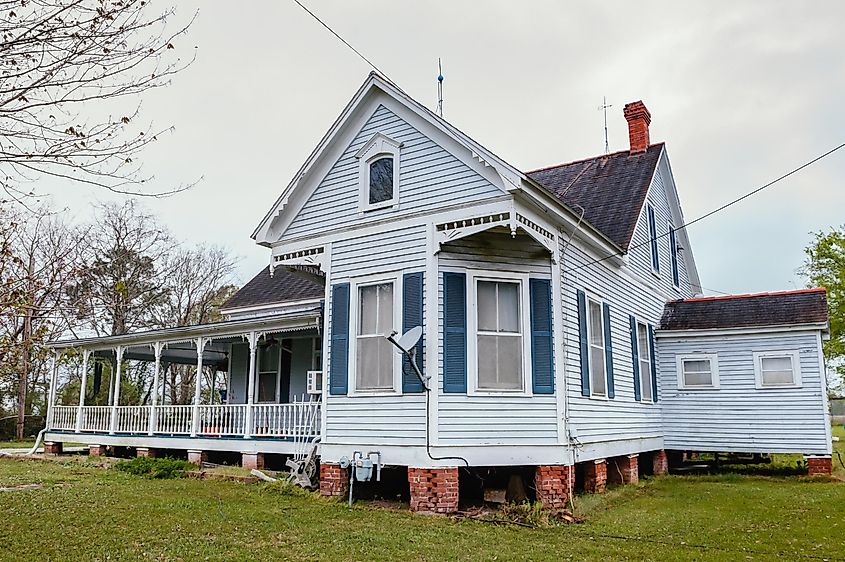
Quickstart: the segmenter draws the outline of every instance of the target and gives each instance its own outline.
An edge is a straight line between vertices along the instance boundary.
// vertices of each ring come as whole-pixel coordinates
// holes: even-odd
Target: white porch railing
[[[297,439],[320,436],[320,403],[316,401],[297,401],[285,404],[227,405],[201,405],[197,407],[196,437],[292,438]],[[159,405],[154,406],[85,406],[81,408],[82,416],[79,428],[81,432],[110,433],[112,411],[116,409],[114,433],[126,434],[181,435],[190,436],[194,431],[194,405]],[[50,429],[61,431],[76,431],[79,406],[53,406]],[[252,427],[247,427],[248,408],[252,409]]]
[[[52,410],[52,421],[51,425],[55,429],[67,431],[74,431],[76,428],[76,423],[78,408],[78,406],[54,406]]]
[[[90,432],[108,432],[110,429],[110,423],[112,407],[106,406],[87,406],[82,408],[82,422],[80,427],[81,431]],[[60,408],[57,405],[54,409]]]
[[[184,434],[188,435],[192,434],[193,414],[193,405],[165,405],[163,406],[156,406],[156,427],[153,428],[153,433],[173,434],[180,435]],[[144,428],[143,432],[147,433],[149,428]]]

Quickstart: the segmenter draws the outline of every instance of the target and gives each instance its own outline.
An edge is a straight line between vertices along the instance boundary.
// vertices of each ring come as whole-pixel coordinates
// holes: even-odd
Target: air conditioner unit
[[[323,386],[323,375],[322,371],[307,371],[307,390],[308,394],[317,395],[321,395]]]

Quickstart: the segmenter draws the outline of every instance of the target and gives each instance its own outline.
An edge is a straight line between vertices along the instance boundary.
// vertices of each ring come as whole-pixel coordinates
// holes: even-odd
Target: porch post
[[[191,436],[194,437],[197,435],[199,428],[199,408],[201,397],[201,382],[203,362],[204,347],[208,340],[202,337],[198,337],[196,341],[197,353],[197,363],[195,379],[195,390],[193,404],[193,419]]]
[[[55,399],[57,382],[58,360],[58,352],[54,351],[50,358],[50,380],[47,392],[47,420],[45,426],[48,428],[52,429],[53,421],[53,411],[55,404]]]
[[[245,421],[244,434],[244,438],[250,438],[253,430],[253,408],[255,388],[256,355],[257,345],[257,340],[258,336],[256,332],[250,332],[249,337],[250,357],[249,364],[248,383],[247,400]]]
[[[153,388],[151,393],[152,397],[152,401],[149,418],[149,423],[148,434],[153,435],[156,429],[157,421],[157,414],[159,377],[161,362],[161,355],[163,346],[161,342],[154,342],[153,347],[155,360],[154,363],[154,375]]]
[[[115,434],[117,423],[117,410],[119,402],[122,364],[124,350],[123,346],[118,346],[115,348],[116,360],[116,365],[114,375],[114,385],[113,400],[110,423],[110,434]]]
[[[82,374],[78,408],[75,429],[76,434],[81,432],[83,411],[87,387],[88,367],[88,363],[91,352],[85,348],[83,351]]]

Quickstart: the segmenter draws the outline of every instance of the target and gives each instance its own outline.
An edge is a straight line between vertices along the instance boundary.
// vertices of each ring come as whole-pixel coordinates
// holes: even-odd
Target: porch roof
[[[121,335],[76,339],[61,340],[49,343],[49,347],[55,350],[76,348],[93,350],[113,348],[117,346],[135,346],[148,345],[158,342],[183,342],[200,337],[217,338],[236,337],[251,332],[275,333],[296,331],[310,329],[319,329],[323,309],[318,305],[306,309],[271,316],[151,330]]]

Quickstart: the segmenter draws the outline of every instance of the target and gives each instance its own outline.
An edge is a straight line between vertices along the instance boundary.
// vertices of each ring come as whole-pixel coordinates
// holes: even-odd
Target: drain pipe
[[[34,445],[27,453],[27,455],[31,455],[35,454],[40,445],[43,438],[47,430],[46,426],[44,429],[40,430],[38,434]]]

